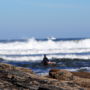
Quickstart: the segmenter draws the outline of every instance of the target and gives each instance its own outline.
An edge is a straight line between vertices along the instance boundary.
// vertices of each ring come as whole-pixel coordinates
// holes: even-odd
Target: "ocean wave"
[[[76,40],[70,41],[57,41],[57,42],[52,40],[42,41],[38,41],[35,39],[30,39],[25,42],[19,42],[19,41],[4,43],[0,43],[0,54],[4,54],[7,53],[5,54],[9,53],[7,54],[11,53],[9,54],[15,53],[17,54],[18,53],[22,54],[23,53],[33,54],[38,53],[36,54],[41,53],[66,53],[64,52],[69,53],[73,53],[77,52],[75,53],[84,52],[90,52],[90,39],[77,40],[76,42]]]
[[[86,59],[90,59],[90,39],[86,39],[74,40],[59,40],[55,39],[55,40],[50,39],[46,40],[38,40],[34,38],[30,38],[32,39],[27,39],[26,41],[22,41],[22,42],[15,40],[17,41],[9,42],[9,41],[5,43],[1,42],[0,43],[0,57],[5,59],[8,60],[15,60],[19,61],[17,60],[22,61],[24,60],[29,61],[37,61],[42,60],[43,54],[47,54],[50,59],[54,57],[55,58],[71,58]],[[7,58],[7,55],[18,55],[15,57],[8,56]],[[89,55],[85,54],[84,56],[82,53],[89,53]],[[78,55],[75,53],[80,53],[83,55]],[[22,55],[22,57],[18,57],[21,55]],[[37,56],[32,56],[35,55]]]
[[[3,58],[4,60],[11,61],[26,61],[35,62],[39,62],[43,60],[43,55],[39,56],[0,56],[0,58]],[[60,59],[67,60],[90,60],[90,55],[81,55],[83,56],[79,55],[47,55],[48,59],[51,60],[62,60]]]

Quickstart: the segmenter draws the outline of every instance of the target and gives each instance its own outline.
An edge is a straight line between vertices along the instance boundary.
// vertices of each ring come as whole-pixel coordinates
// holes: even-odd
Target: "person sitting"
[[[45,54],[42,62],[44,65],[48,65],[49,60],[46,56]]]
[[[48,65],[57,64],[55,62],[51,62],[46,56],[45,54],[42,62],[44,65]]]

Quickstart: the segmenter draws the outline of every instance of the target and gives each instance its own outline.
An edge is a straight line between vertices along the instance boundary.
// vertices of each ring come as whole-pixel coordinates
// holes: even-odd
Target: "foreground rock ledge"
[[[65,70],[55,70],[57,69],[50,70],[49,74],[50,75],[46,77],[44,76],[36,75],[32,70],[20,67],[17,67],[7,64],[0,63],[0,90],[90,90],[90,80],[87,78],[88,79],[84,78],[85,81],[87,80],[87,82],[84,82],[83,81],[83,79],[76,75],[75,77],[74,74]],[[83,83],[82,85],[82,81]]]

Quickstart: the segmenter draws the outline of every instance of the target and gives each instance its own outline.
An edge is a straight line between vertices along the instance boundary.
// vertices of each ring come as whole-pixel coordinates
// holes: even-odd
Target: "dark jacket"
[[[46,56],[44,56],[43,61],[42,61],[44,65],[48,65],[49,60],[48,59]]]

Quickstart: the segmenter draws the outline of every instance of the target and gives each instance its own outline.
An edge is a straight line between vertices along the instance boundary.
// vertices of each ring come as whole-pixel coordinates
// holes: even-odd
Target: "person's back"
[[[44,65],[48,65],[49,60],[48,59],[45,54],[43,60],[44,61],[42,61]]]

